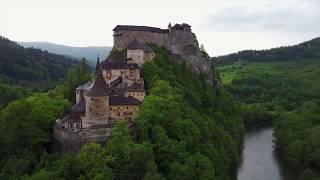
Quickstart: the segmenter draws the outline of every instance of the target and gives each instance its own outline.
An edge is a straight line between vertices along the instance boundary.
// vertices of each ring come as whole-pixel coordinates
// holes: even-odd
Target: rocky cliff
[[[195,34],[191,30],[191,26],[187,24],[183,23],[184,24],[176,24],[172,27],[170,23],[167,29],[162,29],[153,27],[143,26],[138,26],[118,25],[113,29],[114,33],[114,48],[118,50],[122,50],[126,48],[131,41],[136,38],[142,43],[152,43],[165,48],[169,50],[179,58],[177,59],[185,60],[187,64],[191,66],[196,72],[201,73],[208,73],[211,78],[212,73],[210,65],[206,54],[200,50],[198,41]]]

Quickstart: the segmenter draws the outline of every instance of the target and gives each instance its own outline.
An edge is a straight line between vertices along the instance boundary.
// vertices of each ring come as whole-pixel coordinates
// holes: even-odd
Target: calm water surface
[[[283,166],[276,155],[274,142],[273,141],[273,130],[270,126],[270,128],[264,128],[251,131],[246,133],[244,141],[244,147],[242,155],[242,161],[239,167],[237,176],[239,180],[295,180],[294,176]]]

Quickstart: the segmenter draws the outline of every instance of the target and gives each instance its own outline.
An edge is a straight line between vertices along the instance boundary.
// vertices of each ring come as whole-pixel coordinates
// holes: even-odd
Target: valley
[[[219,66],[217,68],[220,73],[220,79],[225,83],[224,88],[234,96],[242,105],[244,116],[244,121],[247,128],[256,129],[263,127],[272,125],[274,128],[274,135],[276,139],[276,150],[278,155],[288,168],[300,179],[316,178],[320,175],[315,174],[319,169],[319,159],[317,158],[319,147],[318,139],[320,139],[319,132],[320,122],[318,117],[320,112],[319,106],[320,94],[320,63],[319,59],[299,59],[301,60],[262,62],[247,62],[242,64],[238,63]]]

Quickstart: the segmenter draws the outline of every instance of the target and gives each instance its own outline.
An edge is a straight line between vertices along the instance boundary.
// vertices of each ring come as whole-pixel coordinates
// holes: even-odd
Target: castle
[[[113,30],[114,48],[118,50],[122,50],[126,48],[134,39],[138,39],[141,43],[146,44],[156,44],[161,47],[163,47],[172,52],[172,54],[177,55],[177,58],[182,59],[189,65],[197,72],[202,73],[211,73],[210,65],[209,64],[207,55],[199,49],[199,44],[197,40],[196,36],[191,30],[191,26],[185,23],[181,24],[176,24],[172,27],[170,22],[167,29],[162,29],[154,27],[142,26],[117,25]]]
[[[183,58],[198,72],[208,72],[209,67],[204,60],[199,47],[198,42],[195,36],[191,31],[191,27],[187,24],[177,24],[172,27],[170,23],[167,29],[163,29],[144,26],[137,26],[119,25],[114,28],[114,49],[119,50],[125,50],[125,55],[115,60],[112,56],[100,63],[99,57],[97,61],[94,80],[88,82],[76,88],[76,102],[70,110],[70,112],[60,119],[57,119],[54,128],[54,136],[57,141],[63,144],[69,144],[73,146],[77,144],[81,145],[87,142],[105,142],[111,134],[116,122],[120,120],[124,120],[129,121],[129,125],[133,123],[139,112],[139,108],[143,101],[146,94],[142,73],[140,68],[145,62],[150,61],[155,57],[155,52],[146,44],[156,44],[169,50],[174,54]]]
[[[98,58],[95,71],[95,79],[84,84],[76,88],[76,103],[72,107],[69,113],[60,119],[57,119],[54,128],[54,133],[55,139],[62,143],[76,143],[81,144],[92,141],[99,142],[104,142],[111,134],[116,122],[120,120],[126,120],[130,122],[134,121],[137,116],[139,111],[139,107],[143,101],[146,94],[144,86],[144,80],[141,74],[141,67],[143,63],[151,60],[155,57],[155,53],[149,46],[142,44],[135,38],[127,47],[126,58],[116,62],[109,61],[108,59],[100,63],[99,58]]]

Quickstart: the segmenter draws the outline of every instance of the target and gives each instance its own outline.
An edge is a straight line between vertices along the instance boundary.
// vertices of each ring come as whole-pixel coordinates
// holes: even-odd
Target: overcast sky
[[[112,46],[112,30],[117,24],[144,25],[166,28],[169,22],[173,24],[186,22],[191,25],[198,38],[200,44],[204,44],[205,48],[211,56],[226,54],[246,49],[262,49],[295,44],[320,36],[320,0],[303,0],[297,1],[285,0],[281,1],[259,0],[242,0],[223,2],[225,1],[171,1],[167,0],[157,1],[153,0],[139,1],[132,1],[72,0],[63,1],[59,0],[52,1],[46,0],[23,1],[13,0],[0,0],[0,35],[16,41],[45,41],[67,45],[78,46]]]

